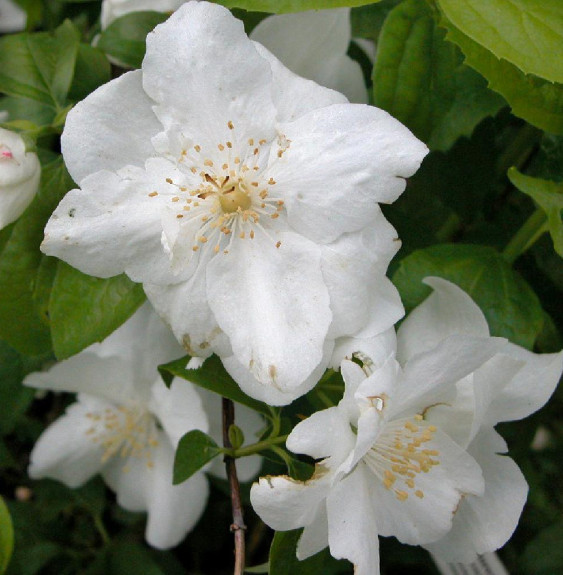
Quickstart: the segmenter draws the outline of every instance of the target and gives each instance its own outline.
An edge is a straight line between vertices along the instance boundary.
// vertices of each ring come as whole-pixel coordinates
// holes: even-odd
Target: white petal
[[[485,481],[485,493],[479,497],[471,496],[464,498],[455,516],[452,529],[446,536],[435,543],[428,545],[427,549],[445,561],[467,563],[476,559],[477,555],[496,550],[507,542],[516,527],[526,499],[528,488],[524,477],[516,464],[509,457],[495,454],[499,437],[493,429],[485,429],[477,436],[471,446],[470,451],[482,468]]]
[[[525,362],[523,367],[494,399],[486,416],[487,421],[491,426],[500,421],[510,421],[524,418],[536,411],[545,404],[557,386],[563,370],[563,352],[555,354],[536,354],[510,343],[502,352],[508,354],[511,358]]]
[[[313,522],[316,517],[319,507],[324,504],[324,500],[330,488],[330,474],[324,473],[318,477],[314,476],[306,482],[297,481],[285,476],[279,476],[273,477],[269,476],[260,478],[258,483],[254,483],[251,488],[250,495],[251,504],[256,512],[267,525],[276,530],[283,531],[291,530],[303,527]]]
[[[297,231],[320,243],[330,243],[344,233],[360,230],[374,220],[378,213],[376,202],[392,202],[401,194],[406,184],[404,179],[416,171],[428,149],[402,125],[383,110],[365,105],[336,104],[312,111],[292,122],[280,124],[278,130],[290,144],[280,159],[276,149],[272,149],[268,171],[277,183],[276,190],[284,195],[290,225]]]
[[[399,413],[409,413],[418,412],[433,404],[447,402],[452,399],[455,392],[455,383],[480,367],[497,353],[503,349],[506,344],[506,340],[499,338],[478,338],[473,336],[457,335],[451,335],[431,350],[418,354],[404,366],[403,376],[394,398],[392,410],[393,414],[398,417]]]
[[[333,407],[315,413],[295,426],[286,441],[287,448],[295,453],[305,454],[317,459],[331,458],[331,462],[326,464],[332,468],[339,464],[354,446],[355,438],[350,426],[341,409]]]
[[[102,477],[107,484],[116,494],[118,504],[125,509],[129,511],[136,512],[146,511],[151,487],[150,482],[150,477],[153,470],[148,467],[145,459],[133,456],[122,458],[117,455],[110,459],[102,471]],[[159,439],[162,439],[163,435],[162,433]]]
[[[18,5],[11,0],[3,0],[0,15],[0,33],[23,31],[25,29],[27,17],[26,12]]]
[[[145,536],[148,543],[154,547],[161,549],[165,549],[175,546],[183,540],[188,532],[192,530],[204,511],[207,502],[209,489],[207,480],[204,473],[197,473],[186,481],[178,485],[172,485],[172,476],[174,457],[174,451],[170,445],[165,443],[156,450],[155,457],[155,465],[150,478],[150,490],[148,496],[148,518]]]
[[[105,171],[94,174],[81,181],[82,189],[71,190],[63,199],[51,217],[45,229],[45,238],[41,247],[44,253],[58,257],[87,274],[102,277],[108,277],[125,272],[135,281],[148,281],[160,283],[174,283],[180,280],[172,272],[168,257],[165,253],[161,243],[162,227],[159,209],[160,199],[147,196],[154,188],[142,180],[144,173],[139,170],[134,175],[130,172],[119,175]]]
[[[265,385],[256,379],[252,372],[241,364],[235,356],[226,357],[222,357],[222,362],[225,368],[246,394],[258,400],[273,406],[286,405],[305,394],[315,387],[328,365],[331,355],[334,341],[326,340],[323,347],[323,357],[321,361],[304,381],[295,387],[286,389],[279,389],[270,385]]]
[[[347,103],[347,99],[343,94],[321,86],[313,81],[300,77],[287,68],[264,46],[255,42],[255,47],[259,54],[269,62],[273,73],[272,97],[277,112],[276,119],[280,122],[288,122],[300,117],[311,110],[338,103]]]
[[[397,358],[403,364],[415,355],[430,349],[450,335],[457,334],[465,334],[480,337],[489,337],[489,330],[487,322],[482,312],[466,292],[451,282],[437,277],[427,277],[422,281],[434,289],[431,295],[412,311],[402,323],[397,335],[398,341]]]
[[[319,552],[328,546],[328,522],[326,505],[322,504],[318,508],[317,512],[312,522],[306,525],[298,542],[296,551],[296,555],[299,560],[303,560]]]
[[[259,55],[251,41],[245,35],[242,22],[234,18],[226,8],[205,2],[187,2],[164,23],[147,36],[147,50],[143,65],[143,85],[147,93],[158,102],[155,111],[167,125],[177,122],[181,122],[204,150],[214,150],[218,143],[233,139],[242,142],[249,138],[271,140],[274,136],[275,109],[270,95],[272,76],[270,65]],[[234,130],[229,130],[228,121],[233,122]]]
[[[192,383],[179,378],[174,378],[169,389],[160,378],[152,387],[152,397],[149,408],[157,417],[168,437],[172,446],[176,448],[181,437],[189,431],[196,429],[207,432],[209,428],[208,416],[205,411],[198,391]]]
[[[284,65],[297,75],[313,80],[319,84],[346,94],[352,102],[367,103],[367,92],[360,66],[346,55],[351,36],[350,9],[340,9],[302,12],[293,14],[273,15],[262,20],[251,33],[250,37],[264,46],[279,58]]]
[[[291,391],[302,383],[321,362],[325,337],[331,320],[327,290],[321,274],[319,248],[304,238],[290,233],[280,234],[281,246],[278,250],[273,241],[259,231],[254,239],[234,240],[228,254],[218,254],[207,267],[207,288],[210,306],[222,330],[229,336],[235,356],[241,364],[248,367],[260,382],[286,392]]]
[[[152,110],[153,103],[142,89],[142,72],[139,70],[126,73],[108,83],[101,86],[84,100],[75,105],[68,114],[61,140],[61,146],[67,167],[75,182],[80,183],[87,176],[101,170],[113,171],[128,165],[142,167],[146,159],[155,153],[150,139],[163,129]]]
[[[365,361],[369,360],[370,364],[381,365],[396,349],[396,336],[394,328],[390,328],[382,333],[369,338],[346,337],[337,339],[329,367],[336,370],[344,359],[351,359],[355,353],[362,354]]]
[[[408,488],[400,478],[395,482],[392,489],[387,489],[380,479],[374,479],[370,484],[378,509],[378,522],[380,535],[394,536],[403,543],[412,544],[430,543],[444,536],[451,528],[453,515],[464,494],[482,494],[484,484],[480,467],[472,457],[438,429],[431,441],[425,444],[430,449],[437,450],[440,454],[434,457],[439,461],[439,465],[434,466],[426,473],[417,473],[414,479],[415,488]],[[393,489],[404,491],[409,494],[406,500],[398,500]],[[415,495],[416,489],[423,492],[422,498]]]
[[[329,538],[330,551],[332,556],[338,559],[344,558],[354,563],[354,575],[379,575],[379,557],[378,532],[379,508],[376,521],[376,502],[371,499],[368,485],[371,478],[367,474],[364,469],[358,468],[332,488],[327,500]]]
[[[60,481],[72,488],[79,487],[87,481],[102,468],[102,459],[103,451],[91,438],[87,433],[93,424],[86,415],[90,410],[91,405],[84,405],[77,402],[68,407],[65,414],[58,419],[45,430],[36,443],[30,455],[30,465],[28,471],[30,477],[37,479],[46,477]],[[104,402],[99,402],[102,410],[107,404]]]
[[[31,176],[31,177],[11,186],[4,186],[0,181],[0,229],[15,221],[25,210],[32,201],[38,191],[41,171],[37,158],[34,153],[37,168]],[[2,166],[0,166],[0,171],[2,170]],[[26,155],[31,156],[31,154]]]

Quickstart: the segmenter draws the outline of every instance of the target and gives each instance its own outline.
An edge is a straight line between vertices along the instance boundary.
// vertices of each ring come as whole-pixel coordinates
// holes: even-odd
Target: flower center
[[[439,451],[427,448],[423,445],[431,442],[436,431],[436,426],[424,424],[422,415],[417,414],[411,419],[396,420],[387,425],[367,454],[363,458],[364,462],[382,482],[386,489],[392,490],[400,501],[407,500],[411,491],[418,498],[424,498],[424,492],[416,487],[415,479],[422,473],[428,473],[432,468],[440,463],[435,457],[439,456]]]
[[[87,413],[86,415],[93,425],[85,431],[93,442],[101,446],[103,450],[102,461],[104,463],[116,456],[123,458],[133,457],[139,459],[144,460],[148,468],[152,468],[154,464],[152,453],[153,448],[158,445],[156,423],[153,415],[143,407],[137,404],[132,404],[128,406],[121,406],[109,407],[101,411]],[[129,471],[128,467],[124,466],[124,471]]]
[[[226,213],[231,213],[248,210],[251,206],[252,201],[249,195],[245,192],[241,190],[239,186],[233,185],[228,190],[224,191],[219,195],[219,199],[222,210]]]

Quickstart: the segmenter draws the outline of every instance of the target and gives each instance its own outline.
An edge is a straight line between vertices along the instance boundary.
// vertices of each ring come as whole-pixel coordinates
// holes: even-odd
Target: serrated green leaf
[[[297,12],[316,9],[329,9],[343,7],[356,7],[374,3],[381,0],[350,0],[219,0],[215,3],[221,4],[228,8],[241,8],[249,11],[253,11],[273,13],[284,13]]]
[[[43,293],[49,288],[45,284],[40,285],[41,277],[39,273],[47,264],[43,262],[46,257],[41,253],[39,248],[43,238],[43,232],[46,222],[61,199],[73,184],[60,157],[43,168],[39,192],[29,207],[10,229],[9,237],[0,253],[0,337],[18,351],[26,355],[37,355],[48,352],[51,348],[51,337],[41,298],[37,290]]]
[[[159,370],[166,384],[169,386],[174,376],[180,377],[201,387],[246,406],[260,413],[271,416],[271,409],[265,404],[247,396],[225,370],[220,360],[217,356],[212,356],[206,360],[202,367],[198,369],[186,369],[186,365],[191,357],[187,356],[164,365],[159,366]]]
[[[511,168],[508,172],[508,176],[510,180],[519,190],[532,198],[541,208],[545,213],[547,217],[549,232],[552,238],[555,250],[559,255],[563,257],[563,222],[562,218],[563,202],[563,183],[559,183],[532,177],[522,174],[515,168]]]
[[[59,260],[49,303],[49,313],[53,346],[56,357],[60,360],[75,354],[92,344],[103,340],[116,329],[135,312],[145,299],[141,284],[135,284],[124,275],[104,279],[86,275],[65,263]]]
[[[175,455],[173,477],[173,484],[177,485],[188,479],[199,470],[218,455],[221,454],[221,450],[213,439],[205,433],[199,430],[192,430],[183,436],[180,440]]]
[[[374,101],[375,105],[384,109],[410,128],[416,136],[428,143],[431,149],[446,150],[462,135],[469,136],[475,127],[483,118],[495,114],[504,104],[504,100],[497,94],[489,90],[484,79],[463,63],[463,56],[458,48],[444,39],[445,33],[437,24],[432,13],[426,4],[417,0],[407,0],[392,10],[384,23],[378,43],[376,64],[373,71]]]
[[[146,35],[168,18],[168,13],[144,11],[131,13],[116,19],[102,33],[97,45],[100,49],[124,66],[135,68],[140,68],[146,49]]]
[[[10,515],[2,497],[0,497],[0,575],[5,573],[12,555],[14,543],[14,534],[13,527]]]
[[[14,96],[33,99],[57,109],[64,105],[72,81],[79,44],[78,30],[67,20],[52,34],[43,32],[32,34],[22,34],[10,35],[0,38],[0,92]]]
[[[460,47],[465,57],[466,63],[485,77],[491,89],[502,95],[511,107],[514,114],[524,119],[531,124],[543,130],[558,134],[563,134],[563,85],[559,83],[553,83],[533,75],[526,75],[514,65],[505,60],[500,60],[492,53],[474,41],[458,29],[446,19],[441,22],[448,30],[446,38]]]
[[[563,3],[559,0],[437,0],[449,20],[462,32],[494,54],[497,58],[506,60],[516,66],[526,74],[534,74],[553,82],[563,83],[563,58],[561,58],[561,48],[563,41]]]
[[[531,349],[543,326],[543,311],[536,295],[525,281],[505,260],[502,255],[492,248],[486,246],[454,244],[445,244],[431,247],[414,252],[401,261],[392,279],[399,291],[407,312],[422,302],[429,294],[431,290],[421,282],[425,276],[438,276],[453,282],[467,292],[484,313],[493,336],[505,337],[514,343]]]

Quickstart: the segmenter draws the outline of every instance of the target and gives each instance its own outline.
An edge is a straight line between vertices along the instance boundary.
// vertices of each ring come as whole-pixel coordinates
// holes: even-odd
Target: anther
[[[158,192],[154,191],[148,194],[149,197],[154,197],[158,195]]]

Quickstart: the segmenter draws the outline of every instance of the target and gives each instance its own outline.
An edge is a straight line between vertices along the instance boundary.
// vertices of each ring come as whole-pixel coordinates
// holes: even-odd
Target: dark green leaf
[[[463,56],[457,47],[444,40],[445,32],[438,28],[432,13],[425,3],[417,0],[407,0],[392,10],[385,22],[379,39],[373,80],[375,105],[386,110],[406,125],[432,149],[446,150],[462,135],[469,136],[477,124],[484,118],[497,112],[504,104],[504,99],[487,89],[485,79],[463,63]]]
[[[563,41],[563,3],[559,0],[437,0],[447,17],[458,29],[491,52],[499,59],[503,59],[515,65],[526,74],[534,74],[553,82],[563,83],[563,60],[560,52]]]
[[[0,39],[0,91],[9,95],[33,99],[58,109],[64,105],[72,81],[79,44],[78,32],[70,22],[65,22],[52,34],[44,33],[8,35]]]
[[[156,563],[147,549],[138,543],[130,542],[121,542],[110,548],[110,575],[164,575],[164,573]]]
[[[382,26],[389,13],[402,0],[387,0],[384,2],[363,6],[352,9],[350,18],[352,29],[352,36],[355,38],[365,38],[377,43]]]
[[[188,479],[210,461],[222,452],[213,439],[205,433],[199,430],[192,430],[186,434],[181,438],[176,451],[174,463],[173,484],[176,485]]]
[[[563,257],[563,223],[562,219],[563,201],[563,183],[558,183],[528,176],[522,174],[515,168],[511,168],[508,173],[509,179],[519,190],[532,198],[546,214],[549,231],[552,238],[555,250],[559,255]]]
[[[14,534],[13,527],[10,515],[2,497],[0,497],[0,575],[2,575],[6,570],[9,563],[13,551],[14,541]]]
[[[499,253],[490,247],[474,245],[446,244],[415,251],[403,260],[393,276],[393,280],[399,291],[406,309],[410,311],[427,297],[432,290],[420,282],[427,276],[437,276],[452,281],[467,292],[484,313],[493,336],[505,337],[514,343],[531,349],[543,326],[543,311],[536,295],[518,273],[514,271]]]
[[[328,9],[342,7],[352,7],[365,5],[375,3],[374,0],[219,0],[215,3],[221,4],[229,8],[242,8],[246,10],[273,13],[282,13],[297,12],[316,9]]]
[[[266,415],[270,416],[271,410],[267,405],[251,398],[244,393],[226,371],[220,360],[217,356],[212,356],[206,360],[202,367],[198,369],[186,369],[186,365],[190,358],[187,356],[158,367],[165,382],[169,385],[175,376],[180,377],[208,390],[212,391],[218,394]]]
[[[49,351],[51,347],[50,331],[44,313],[43,297],[48,287],[42,282],[44,275],[39,276],[40,271],[45,272],[44,256],[40,252],[39,247],[43,239],[43,232],[46,222],[63,196],[72,186],[72,181],[60,158],[44,167],[41,178],[40,190],[30,206],[11,228],[10,236],[0,254],[0,338],[25,355],[38,355]]]
[[[133,68],[139,68],[145,55],[147,34],[152,31],[154,27],[167,19],[169,14],[145,11],[127,14],[113,21],[107,29],[103,31],[98,42],[97,46],[109,56],[116,60],[119,64]]]
[[[551,575],[563,572],[563,547],[560,542],[563,541],[563,521],[559,521],[540,532],[526,547],[523,556],[524,564],[529,573],[536,575]]]
[[[493,54],[464,34],[444,18],[442,24],[449,30],[445,38],[460,47],[465,57],[467,64],[476,70],[486,78],[491,89],[502,95],[511,107],[513,113],[540,129],[557,134],[563,134],[563,84],[553,83],[533,75],[526,75],[514,65],[505,60],[500,60]]]
[[[85,275],[63,262],[59,261],[49,304],[53,348],[58,359],[63,359],[75,354],[93,343],[103,340],[133,314],[146,298],[140,284],[136,284],[123,275],[105,279]]]
[[[109,62],[101,50],[86,44],[80,44],[77,56],[73,80],[69,94],[69,100],[78,101],[84,98],[98,87],[111,79],[111,67]]]

